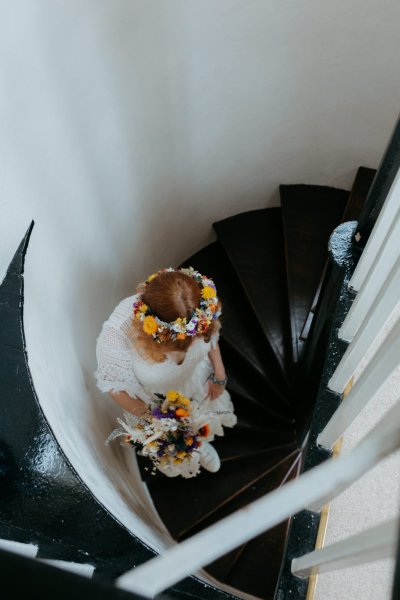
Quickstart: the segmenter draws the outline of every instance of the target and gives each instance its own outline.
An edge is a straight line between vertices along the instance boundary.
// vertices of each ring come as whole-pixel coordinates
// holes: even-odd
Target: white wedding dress
[[[208,393],[208,378],[212,371],[212,366],[207,354],[218,342],[219,332],[215,333],[207,343],[202,336],[196,337],[183,357],[174,352],[167,353],[165,362],[150,362],[143,357],[135,347],[135,340],[131,326],[133,315],[133,304],[137,299],[137,294],[125,299],[119,303],[103,326],[97,341],[96,351],[97,359],[97,369],[95,374],[98,388],[103,392],[113,392],[125,391],[131,396],[137,396],[150,406],[156,406],[159,402],[155,394],[164,394],[171,389],[181,392],[196,402],[200,412],[209,414],[210,437],[206,438],[210,441],[217,435],[224,435],[223,427],[232,427],[237,423],[229,393],[225,390],[220,397],[213,401],[205,399]],[[183,361],[179,365],[177,361],[178,357]],[[180,470],[178,465],[175,469]]]

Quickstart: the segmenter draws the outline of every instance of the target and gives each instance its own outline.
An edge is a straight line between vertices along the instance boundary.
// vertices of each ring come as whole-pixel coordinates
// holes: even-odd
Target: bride
[[[213,281],[191,268],[185,269],[167,268],[153,274],[143,283],[138,286],[136,294],[121,301],[103,326],[97,341],[97,370],[95,374],[98,388],[103,392],[108,392],[117,403],[128,413],[140,417],[158,402],[157,394],[165,395],[171,389],[177,390],[197,402],[201,412],[212,414],[209,421],[210,433],[200,449],[200,465],[209,472],[216,472],[220,467],[220,461],[217,451],[209,442],[217,435],[224,435],[223,427],[233,427],[237,421],[229,394],[225,388],[227,380],[218,342],[220,325],[221,306]],[[161,469],[168,477],[182,474],[180,465],[169,465]]]

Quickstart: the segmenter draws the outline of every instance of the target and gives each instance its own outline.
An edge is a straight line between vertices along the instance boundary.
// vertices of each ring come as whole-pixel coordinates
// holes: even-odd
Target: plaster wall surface
[[[25,262],[25,328],[30,367],[39,400],[55,434],[74,467],[105,506],[156,550],[171,541],[152,511],[129,455],[116,445],[106,449],[103,441],[114,426],[118,409],[96,391],[93,378],[95,341],[101,326],[117,302],[134,291],[136,283],[158,267],[176,264],[212,239],[211,222],[236,212],[278,204],[277,187],[279,183],[311,183],[350,187],[359,164],[376,168],[397,116],[400,96],[397,55],[400,7],[395,0],[299,3],[292,0],[268,3],[257,0],[171,0],[167,3],[157,0],[73,0],[56,2],[20,0],[0,3],[0,79],[3,92],[0,102],[1,277],[32,219],[36,222]]]

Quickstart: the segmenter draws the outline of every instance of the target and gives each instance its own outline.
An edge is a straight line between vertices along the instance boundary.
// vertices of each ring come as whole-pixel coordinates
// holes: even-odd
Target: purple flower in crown
[[[194,335],[196,334],[197,324],[197,319],[196,322],[192,321],[189,322],[186,328],[186,332],[190,335]]]

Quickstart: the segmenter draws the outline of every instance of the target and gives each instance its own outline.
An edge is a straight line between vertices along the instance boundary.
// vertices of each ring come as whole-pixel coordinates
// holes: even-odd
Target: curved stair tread
[[[227,389],[229,390],[235,410],[235,414],[241,419],[254,426],[255,429],[262,429],[266,430],[272,427],[282,431],[293,431],[293,418],[287,416],[269,407],[267,403],[268,399],[267,396],[264,406],[260,400],[256,400],[236,386],[234,388],[231,381]]]
[[[262,380],[245,364],[238,364],[236,357],[230,348],[222,344],[221,350],[228,378],[228,382],[227,387],[247,397],[253,398],[255,402],[259,404],[261,410],[266,407],[277,414],[291,419],[293,412],[293,403],[292,398],[293,394],[283,390],[278,391],[272,388]]]
[[[236,562],[239,558],[246,544],[240,546],[204,567],[204,570],[208,572],[211,576],[220,581],[225,582],[231,571],[232,567]]]
[[[358,220],[366,200],[376,174],[376,170],[365,167],[359,167],[357,171],[356,177],[353,183],[345,209],[341,219],[341,223]],[[324,283],[329,272],[329,260],[327,259],[322,275],[305,323],[302,330],[300,337],[302,341],[306,341],[310,333],[313,322],[315,321],[324,287]]]
[[[250,583],[251,594],[253,595],[256,588],[257,592],[256,596],[268,600],[273,600],[276,586],[281,566],[281,562],[285,548],[286,540],[288,533],[289,521],[285,521],[262,535],[257,537],[264,538],[268,533],[266,543],[263,548],[257,548],[257,561],[262,563],[257,569],[253,567],[253,563],[246,565],[246,560],[248,557],[247,549],[250,542],[240,546],[233,551],[206,566],[205,570],[216,579],[240,590],[249,593],[249,577],[254,578],[254,573],[259,573],[258,580]],[[240,561],[244,554],[244,562]]]
[[[280,365],[281,370],[286,376],[289,363],[290,335],[288,317],[287,294],[285,275],[285,258],[280,208],[260,209],[242,213],[217,222],[213,225],[219,240],[224,248],[239,278],[256,315],[260,326],[270,346]]]
[[[215,513],[219,507],[243,491],[256,480],[275,466],[287,453],[287,446],[265,450],[259,453],[256,459],[252,456],[225,462],[217,473],[210,473],[203,470],[197,477],[190,479],[184,479],[179,477],[171,478],[166,477],[156,478],[147,482],[148,489],[160,517],[174,538],[179,539],[182,533],[190,529],[196,523],[203,520],[207,515]]]
[[[348,191],[325,186],[300,184],[302,185],[280,185],[280,193],[285,246],[287,283],[291,331],[293,361],[296,362],[300,359],[304,343],[300,338],[321,279],[325,264],[328,257],[328,240],[335,227],[340,224],[349,196]]]
[[[285,382],[278,363],[273,353],[260,332],[257,320],[245,293],[228,257],[220,243],[216,241],[202,249],[181,264],[182,268],[192,266],[215,280],[223,306],[221,338],[239,353],[243,361],[263,376],[267,383],[279,390],[285,387]]]
[[[241,552],[236,555],[234,565],[228,573],[224,569],[224,579],[218,578],[217,568],[210,570],[210,574],[221,581],[244,592],[266,600],[273,600],[276,587],[278,582],[282,559],[284,554],[289,525],[289,521],[285,521],[258,537],[241,548]]]
[[[264,373],[260,372],[257,365],[249,363],[249,355],[244,361],[243,356],[244,349],[232,346],[225,338],[222,331],[219,342],[223,359],[226,366],[236,377],[244,380],[244,385],[248,380],[257,382],[257,387],[261,389],[268,389],[273,397],[279,400],[279,404],[283,403],[289,407],[292,405],[292,394],[283,379],[280,385],[277,385],[276,378],[268,366],[268,361],[266,355],[264,358],[265,362]]]
[[[377,171],[370,168],[361,166],[357,170],[356,176],[349,196],[349,199],[342,217],[342,222],[357,220],[363,208]]]
[[[224,582],[234,587],[263,599],[269,600],[273,599],[280,572],[283,557],[285,550],[289,524],[289,519],[244,544],[233,559],[230,572],[223,571]],[[295,461],[291,469],[280,484],[282,485],[298,476],[300,461]],[[215,568],[211,573],[218,578]],[[259,573],[263,576],[254,577],[254,573]]]
[[[277,461],[255,477],[245,485],[238,489],[235,493],[228,497],[213,510],[206,514],[189,528],[184,531],[178,539],[181,540],[191,536],[240,509],[277,488],[281,486],[294,471],[293,465],[296,464],[299,456],[299,450],[296,448],[289,453],[283,456]]]
[[[282,448],[285,445],[292,447],[295,442],[295,433],[293,430],[283,431],[271,429],[266,429],[256,428],[239,418],[237,425],[233,429],[227,428],[224,429],[225,435],[216,437],[212,444],[218,452],[222,461],[240,457],[256,453],[278,447]]]

